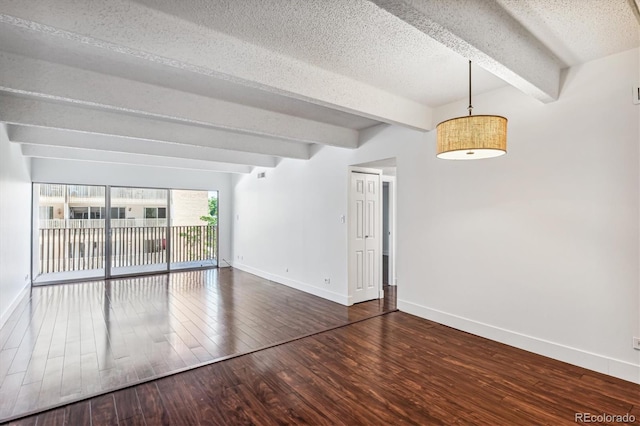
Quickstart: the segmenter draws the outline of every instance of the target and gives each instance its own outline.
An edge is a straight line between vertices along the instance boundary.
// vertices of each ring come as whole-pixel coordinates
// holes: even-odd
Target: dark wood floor
[[[640,386],[474,336],[400,312],[393,312],[275,347],[122,390],[17,421],[14,425],[116,425],[204,424],[219,425],[253,424],[372,425],[409,424],[413,425],[442,424],[518,425],[540,424],[555,425],[575,425],[576,413],[619,415],[631,414],[640,420]]]
[[[24,301],[0,330],[0,421],[47,407],[69,402],[234,355],[247,352],[373,316],[395,308],[395,294],[389,291],[391,297],[347,307],[229,268],[215,270],[183,272],[139,278],[39,287],[33,289],[30,299]],[[92,415],[99,413],[99,402],[92,402]],[[110,396],[96,401],[111,401]],[[117,395],[130,395],[130,390]]]

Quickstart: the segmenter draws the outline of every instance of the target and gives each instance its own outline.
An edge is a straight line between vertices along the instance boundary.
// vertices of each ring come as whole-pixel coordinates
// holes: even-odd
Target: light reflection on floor
[[[24,300],[0,331],[0,420],[119,388],[173,372],[341,325],[395,309],[395,291],[393,301],[373,301],[347,307],[229,268],[224,268],[102,281],[34,287],[30,299]]]

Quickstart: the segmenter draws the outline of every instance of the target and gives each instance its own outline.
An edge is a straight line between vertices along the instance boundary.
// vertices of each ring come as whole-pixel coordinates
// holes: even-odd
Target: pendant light
[[[436,128],[437,138],[437,157],[442,159],[459,160],[470,160],[496,157],[506,154],[507,119],[501,116],[489,115],[472,115],[471,88],[471,61],[469,61],[469,115],[446,120],[438,124]]]

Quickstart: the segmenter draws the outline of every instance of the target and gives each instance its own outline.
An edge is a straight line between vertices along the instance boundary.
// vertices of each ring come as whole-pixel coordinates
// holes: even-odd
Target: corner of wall
[[[11,316],[14,312],[21,304],[25,299],[29,297],[31,288],[31,282],[29,281],[8,306],[4,312],[0,313],[0,329],[6,324]]]
[[[4,323],[20,301],[24,291],[30,287],[31,265],[31,182],[32,170],[31,159],[23,156],[19,145],[9,141],[6,125],[1,125],[0,130],[0,291],[2,295],[0,299],[0,322]]]
[[[233,267],[240,270],[259,276],[266,279],[316,296],[321,297],[346,306],[352,304],[350,301],[350,297],[314,286],[306,283],[281,276],[260,270],[234,261]]]

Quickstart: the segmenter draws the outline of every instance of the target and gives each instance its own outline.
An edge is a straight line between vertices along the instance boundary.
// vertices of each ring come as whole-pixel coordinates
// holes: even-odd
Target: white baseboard
[[[346,306],[350,306],[350,298],[346,295],[340,294],[295,280],[260,270],[238,262],[233,262],[232,266],[238,269],[287,286],[327,299]]]
[[[476,321],[430,308],[403,300],[397,300],[398,310],[408,313],[482,337],[561,361],[605,374],[635,383],[640,384],[640,365],[631,363],[571,347]]]
[[[8,320],[11,315],[16,308],[24,298],[28,296],[30,291],[31,283],[27,283],[23,289],[19,292],[10,305],[6,310],[0,317],[0,328],[2,328]]]

